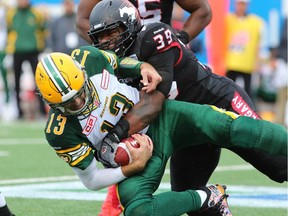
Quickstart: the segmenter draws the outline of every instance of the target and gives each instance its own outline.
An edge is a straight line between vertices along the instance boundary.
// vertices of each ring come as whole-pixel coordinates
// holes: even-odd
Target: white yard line
[[[9,156],[9,152],[5,151],[0,151],[0,157],[4,157]]]
[[[85,188],[80,181],[66,181],[72,179],[68,176],[63,177],[62,181],[46,183],[31,184],[21,185],[5,186],[1,186],[1,191],[7,197],[36,198],[50,199],[73,200],[79,200],[102,201],[105,199],[107,190],[106,189],[98,191],[91,191]],[[285,188],[277,187],[251,186],[234,185],[229,185],[227,191],[228,194],[230,194],[229,199],[229,205],[232,206],[258,207],[273,208],[287,208],[287,191]],[[170,183],[161,183],[159,188],[156,193],[158,193],[170,190]]]
[[[28,178],[14,179],[0,180],[0,185],[20,184],[38,183],[40,183],[44,182],[45,183],[50,182],[67,181],[71,181],[76,180],[79,178],[76,176],[57,176],[59,177],[54,177],[36,178]]]
[[[34,183],[48,182],[67,181],[72,181],[78,179],[78,177],[76,176],[60,176],[58,177],[32,178],[28,178],[14,179],[0,180],[0,185],[21,184]],[[249,165],[236,165],[232,166],[218,166],[215,171],[231,171],[246,170],[255,169],[251,166]],[[164,173],[168,175],[170,173],[169,169],[166,169]]]

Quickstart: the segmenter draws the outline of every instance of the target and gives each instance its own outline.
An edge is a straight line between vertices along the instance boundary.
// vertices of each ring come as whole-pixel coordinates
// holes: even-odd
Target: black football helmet
[[[114,51],[119,57],[123,56],[133,43],[137,34],[141,28],[141,20],[138,11],[134,5],[127,0],[103,0],[96,4],[91,12],[89,22],[90,20],[90,30],[88,31],[88,35],[92,41],[92,45],[100,49],[108,49],[109,45],[113,44],[114,47],[110,50]],[[100,44],[98,39],[98,35],[104,32],[119,28],[119,27],[123,29],[123,31],[120,35]]]

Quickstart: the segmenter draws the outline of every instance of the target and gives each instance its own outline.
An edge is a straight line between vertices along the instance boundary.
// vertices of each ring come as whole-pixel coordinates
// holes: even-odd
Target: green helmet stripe
[[[56,87],[59,92],[63,95],[68,93],[69,91],[69,86],[65,79],[64,79],[62,75],[53,61],[50,55],[46,56],[48,57],[42,59],[42,63],[45,70],[49,76],[53,83]]]

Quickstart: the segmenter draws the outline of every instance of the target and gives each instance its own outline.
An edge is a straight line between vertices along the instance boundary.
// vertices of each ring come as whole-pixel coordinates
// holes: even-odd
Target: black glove
[[[129,122],[127,120],[123,119],[122,118],[108,134],[107,137],[109,137],[111,141],[119,143],[121,140],[128,137],[128,133],[130,126]]]
[[[188,44],[189,42],[189,37],[188,33],[182,30],[183,31],[178,32],[176,35],[181,42],[185,44]]]

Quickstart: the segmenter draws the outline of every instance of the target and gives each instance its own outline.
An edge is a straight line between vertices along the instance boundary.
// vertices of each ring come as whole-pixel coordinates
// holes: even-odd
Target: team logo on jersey
[[[107,150],[107,146],[102,146],[101,150],[101,154],[105,154]]]
[[[61,158],[67,163],[71,166],[75,166],[80,162],[87,157],[92,150],[92,149],[89,145],[85,143],[81,143],[76,146],[75,147],[63,150],[57,150],[56,152],[60,158]]]
[[[87,136],[91,133],[96,123],[97,119],[98,118],[92,115],[90,115],[87,120],[85,127],[83,129],[82,133]]]
[[[58,156],[66,162],[66,163],[70,163],[72,159],[70,155],[68,154],[62,154]]]
[[[101,103],[99,97],[98,92],[97,92],[95,87],[91,81],[90,79],[88,84],[92,99],[91,103],[89,104],[87,109],[83,111],[83,115],[85,116],[89,116],[91,112],[99,107],[100,107]]]

